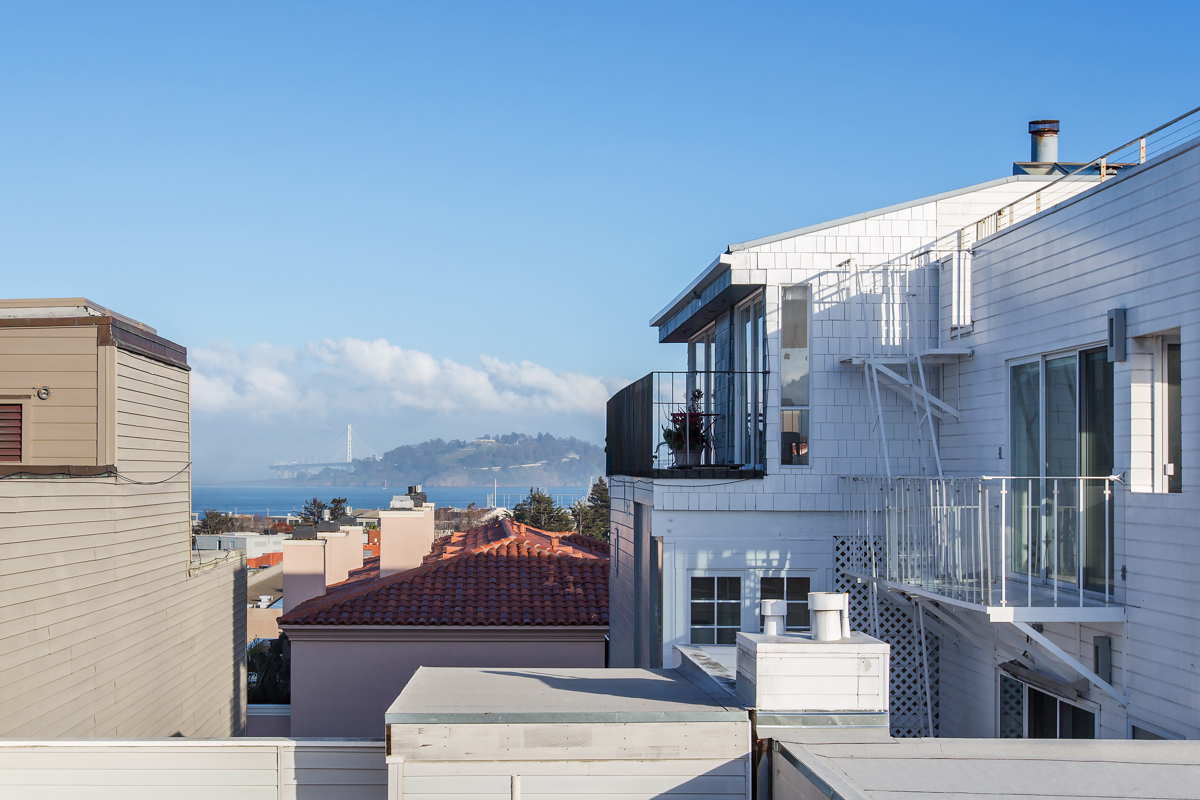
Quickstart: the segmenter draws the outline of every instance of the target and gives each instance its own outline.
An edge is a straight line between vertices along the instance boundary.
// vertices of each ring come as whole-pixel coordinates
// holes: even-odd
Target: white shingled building
[[[657,667],[682,644],[699,645],[719,660],[730,660],[737,631],[759,631],[761,600],[788,600],[788,629],[806,628],[808,591],[852,590],[855,626],[892,643],[892,728],[896,735],[1113,737],[1200,736],[1200,704],[1188,655],[1200,649],[1191,537],[1195,515],[1196,377],[1188,346],[1200,331],[1195,230],[1200,152],[1178,142],[1186,118],[1085,165],[1057,161],[1057,123],[1033,122],[1033,156],[1008,178],[729,247],[651,321],[662,341],[688,343],[688,364],[634,382],[610,401],[607,443],[612,496],[611,665]]]

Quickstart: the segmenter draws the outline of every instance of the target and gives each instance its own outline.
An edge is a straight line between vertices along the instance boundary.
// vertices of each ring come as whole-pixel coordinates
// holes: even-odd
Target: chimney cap
[[[1029,128],[1029,133],[1050,133],[1057,134],[1060,129],[1060,124],[1059,120],[1048,119],[1044,120],[1036,120],[1028,122]]]

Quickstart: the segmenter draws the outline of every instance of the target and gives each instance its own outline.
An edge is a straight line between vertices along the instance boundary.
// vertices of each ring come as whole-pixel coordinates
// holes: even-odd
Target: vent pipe
[[[1031,137],[1031,162],[1054,163],[1058,161],[1058,136],[1060,124],[1058,120],[1037,120],[1029,122],[1029,130]]]
[[[829,592],[811,592],[808,596],[811,623],[812,639],[823,642],[837,641],[850,638],[848,594]]]

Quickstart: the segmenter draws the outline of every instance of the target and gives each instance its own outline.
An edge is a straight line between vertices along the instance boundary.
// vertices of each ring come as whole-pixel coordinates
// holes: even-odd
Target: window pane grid
[[[787,615],[785,621],[785,629],[789,631],[807,631],[810,627],[810,619],[808,605],[808,595],[811,590],[811,581],[809,577],[790,576],[786,577],[764,577],[760,579],[760,600],[787,600]],[[759,625],[761,631],[765,625],[765,620],[760,613]]]
[[[691,581],[690,624],[690,644],[736,645],[736,635],[740,629],[742,604],[741,599],[741,579],[737,577],[727,577],[693,576]]]

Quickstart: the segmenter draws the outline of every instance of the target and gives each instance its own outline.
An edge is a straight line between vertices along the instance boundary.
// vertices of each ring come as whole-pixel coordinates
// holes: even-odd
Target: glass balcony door
[[[1112,370],[1104,348],[1048,357],[1009,367],[1010,422],[1010,451],[1013,479],[1011,505],[1013,542],[1011,570],[1016,574],[1044,583],[1056,581],[1102,592],[1111,578],[1111,494],[1105,481],[1078,480],[1080,476],[1110,476],[1113,466],[1113,397]]]
[[[736,413],[731,416],[736,426],[732,443],[735,449],[735,460],[744,465],[753,466],[764,466],[765,434],[765,419],[764,410],[766,359],[764,302],[761,295],[736,308],[735,343],[736,370],[742,373],[734,388],[734,402]]]

